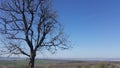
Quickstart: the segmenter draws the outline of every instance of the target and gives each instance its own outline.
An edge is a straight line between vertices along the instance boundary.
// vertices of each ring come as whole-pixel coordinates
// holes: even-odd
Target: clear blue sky
[[[58,20],[64,25],[65,33],[69,35],[70,36],[69,40],[70,40],[72,44],[71,44],[73,48],[71,48],[68,50],[63,51],[60,50],[59,49],[57,53],[53,55],[48,52],[47,53],[43,51],[43,54],[36,57],[54,58],[120,58],[120,0],[53,0],[53,5],[58,14]]]
[[[54,0],[54,7],[57,11],[59,16],[58,20],[64,24],[65,32],[70,35],[70,38],[73,48],[70,49],[65,51],[59,51],[54,55],[48,55],[48,57],[71,58],[120,58],[120,0]]]

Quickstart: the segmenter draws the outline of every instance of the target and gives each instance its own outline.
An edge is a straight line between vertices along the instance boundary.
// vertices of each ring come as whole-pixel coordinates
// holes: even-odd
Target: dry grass
[[[64,63],[60,63],[46,64],[38,64],[34,67],[37,68],[120,68],[120,63],[112,62],[62,62]],[[23,64],[25,65],[21,65],[9,66],[11,65],[7,66],[3,65],[4,66],[0,66],[0,68],[30,68],[26,65],[28,64]]]
[[[37,64],[35,68],[120,68],[120,67],[116,66],[111,63],[108,63],[101,62],[97,63],[64,63],[52,64],[38,65]],[[24,67],[20,67],[23,68],[29,68],[26,66],[22,66]]]

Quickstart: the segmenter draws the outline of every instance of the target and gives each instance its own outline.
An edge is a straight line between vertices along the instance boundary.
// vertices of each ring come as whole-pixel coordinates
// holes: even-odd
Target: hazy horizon
[[[80,61],[120,61],[120,58],[35,58],[38,60],[66,60],[67,62],[67,60]],[[0,60],[9,60],[7,61],[12,60],[25,60],[29,58],[25,57],[0,57]]]

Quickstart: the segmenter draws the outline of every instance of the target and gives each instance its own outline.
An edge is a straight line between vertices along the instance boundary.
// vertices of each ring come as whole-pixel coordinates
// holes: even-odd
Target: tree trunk
[[[29,62],[29,66],[30,68],[34,68],[35,64],[35,57],[31,57]]]
[[[34,52],[32,52],[30,58],[29,64],[29,68],[34,68],[35,64],[35,59],[36,53]]]

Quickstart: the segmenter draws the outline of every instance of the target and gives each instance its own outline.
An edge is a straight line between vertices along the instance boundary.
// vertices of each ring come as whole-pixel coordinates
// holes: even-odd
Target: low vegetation
[[[120,68],[120,67],[117,66],[120,64],[120,63],[108,62],[86,62],[88,61],[84,62],[60,62],[56,61],[44,60],[37,60],[36,63],[35,68]],[[12,61],[0,61],[0,68],[29,68],[28,65],[28,61],[20,60],[16,60],[18,61],[14,60]]]

